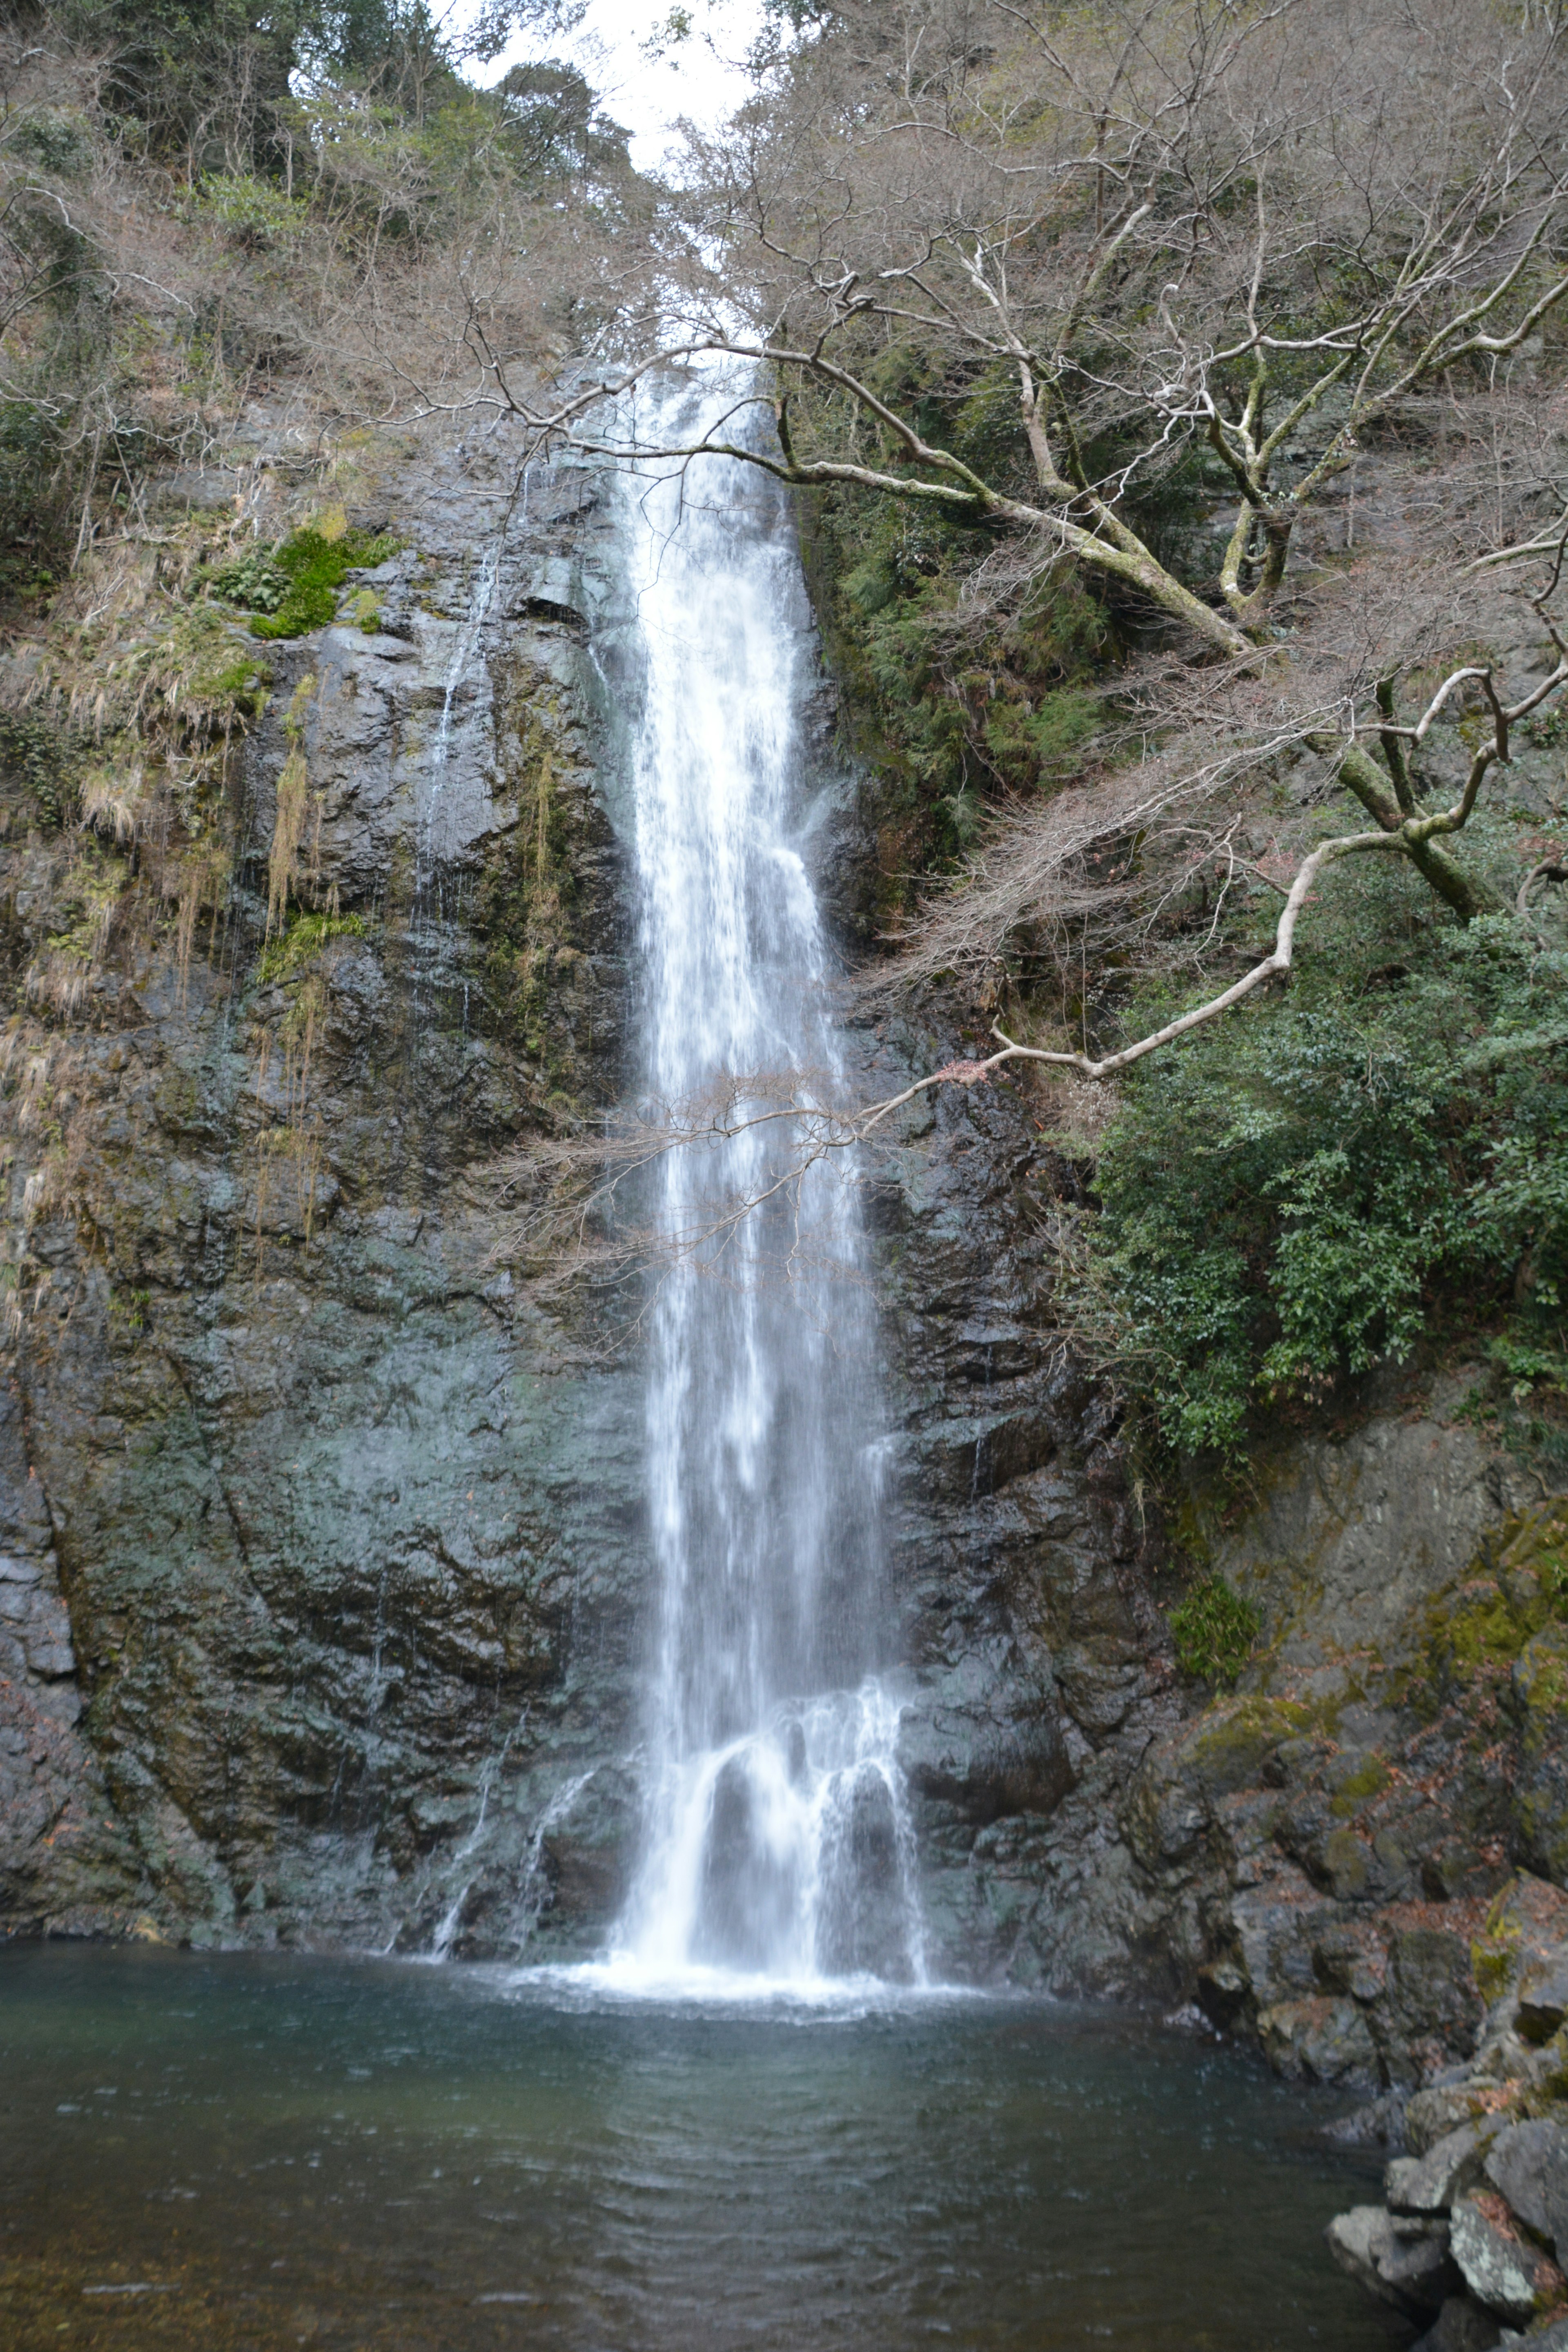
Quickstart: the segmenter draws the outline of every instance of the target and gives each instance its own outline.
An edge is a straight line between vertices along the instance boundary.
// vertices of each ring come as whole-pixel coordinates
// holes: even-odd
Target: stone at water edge
[[[1527,2345],[1531,2352],[1568,2352],[1568,2317],[1562,2317],[1546,2326],[1521,2335],[1504,2330],[1497,2338],[1499,2346]],[[1418,2347],[1413,2348],[1413,2352],[1421,2352]]]
[[[1464,2295],[1447,2298],[1433,2327],[1411,2347],[1411,2352],[1490,2352],[1504,2340],[1495,2317]]]
[[[1500,2119],[1484,2119],[1452,2130],[1420,2157],[1394,2158],[1384,2169],[1384,2194],[1389,2209],[1397,2213],[1447,2218],[1454,2200],[1480,2179],[1489,2147],[1501,2128]]]
[[[1492,2120],[1497,2085],[1467,2079],[1457,2083],[1446,2083],[1415,2094],[1406,2100],[1404,2116],[1405,2143],[1413,2156],[1422,2158],[1451,2134],[1471,2124],[1484,2126]]]
[[[1322,2137],[1342,2146],[1402,2149],[1407,2145],[1405,2124],[1407,2093],[1397,2090],[1382,2093],[1321,2127]]]
[[[1364,2288],[1409,2316],[1423,2320],[1436,2312],[1458,2282],[1447,2254],[1447,2231],[1442,2225],[1396,2221],[1383,2207],[1358,2207],[1331,2221],[1324,2233],[1331,2254],[1338,2266]]]
[[[1504,2320],[1520,2324],[1568,2300],[1568,2283],[1550,2257],[1524,2239],[1501,2197],[1483,2190],[1462,2197],[1453,2208],[1450,2235],[1453,2256],[1473,2296]]]
[[[1485,2157],[1485,2176],[1526,2226],[1553,2244],[1560,2264],[1568,2257],[1568,2131],[1550,2121],[1539,2120],[1517,2124],[1499,2135]]]
[[[1283,2077],[1328,2084],[1377,2081],[1378,2055],[1365,2020],[1352,2000],[1316,1995],[1267,2008],[1258,2018],[1258,2033],[1270,2063]]]

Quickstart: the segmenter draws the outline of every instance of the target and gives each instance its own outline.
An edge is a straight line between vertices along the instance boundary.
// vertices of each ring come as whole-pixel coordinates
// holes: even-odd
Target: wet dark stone
[[[743,1752],[724,1764],[715,1780],[702,1865],[697,1942],[698,1957],[710,1965],[743,1970],[763,1970],[787,1939],[801,1894],[795,1873],[770,1852],[758,1814],[758,1795]]]
[[[820,1963],[828,1974],[866,1972],[893,1981],[908,1981],[913,1971],[892,1801],[888,1785],[878,1771],[865,1768],[848,1776],[848,1789],[837,1791],[824,1832],[818,1948]]]

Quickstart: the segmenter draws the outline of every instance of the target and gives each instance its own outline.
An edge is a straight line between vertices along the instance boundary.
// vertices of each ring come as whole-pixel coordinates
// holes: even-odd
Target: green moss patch
[[[335,616],[338,594],[350,570],[377,566],[397,551],[403,541],[393,533],[329,532],[307,527],[271,549],[258,549],[211,575],[210,590],[225,601],[250,611],[252,635],[273,640],[297,637],[329,625]]]
[[[255,978],[258,986],[289,980],[333,939],[343,937],[362,938],[367,935],[367,925],[360,914],[313,913],[300,915],[267,947],[258,963]]]
[[[1195,1679],[1233,1685],[1244,1667],[1260,1627],[1258,1611],[1218,1576],[1210,1576],[1198,1582],[1169,1614],[1180,1671]]]
[[[1245,1698],[1223,1702],[1203,1718],[1184,1747],[1184,1760],[1206,1789],[1216,1795],[1253,1781],[1266,1757],[1283,1741],[1302,1736],[1313,1727],[1313,1710],[1300,1702],[1250,1695]]]
[[[1421,1657],[1398,1695],[1425,1714],[1435,1713],[1453,1692],[1509,1675],[1533,1640],[1548,1626],[1568,1622],[1568,1576],[1564,1572],[1564,1539],[1568,1533],[1568,1499],[1555,1497],[1504,1523],[1500,1542],[1486,1547],[1464,1585],[1430,1603],[1423,1615]]]
[[[382,607],[380,596],[370,587],[362,587],[351,593],[344,602],[340,617],[353,626],[367,634],[375,634],[379,628]]]
[[[1390,1768],[1381,1757],[1371,1756],[1338,1785],[1331,1801],[1331,1811],[1338,1819],[1343,1820],[1357,1811],[1365,1803],[1381,1794],[1393,1779]]]

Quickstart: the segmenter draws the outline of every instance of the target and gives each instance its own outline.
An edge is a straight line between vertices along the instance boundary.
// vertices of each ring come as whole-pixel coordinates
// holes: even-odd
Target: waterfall
[[[879,1512],[875,1335],[855,1170],[836,1155],[803,1169],[795,1124],[745,1125],[747,1113],[839,1090],[846,1077],[828,1003],[832,967],[797,834],[802,820],[803,705],[814,680],[811,623],[785,505],[766,477],[738,460],[703,459],[689,469],[651,463],[619,476],[618,533],[636,611],[635,806],[646,1088],[652,1118],[694,1117],[721,1103],[732,1135],[669,1150],[657,1164],[648,1218],[657,1234],[647,1314],[647,1492],[659,1589],[646,1725],[651,1782],[640,1863],[614,1955],[623,1971],[664,1984],[712,1970],[791,1982],[861,1973],[921,1980],[923,1966],[903,1783],[894,1757],[899,1711],[878,1675]],[[643,443],[686,444],[735,403],[711,376],[644,388],[635,420]]]

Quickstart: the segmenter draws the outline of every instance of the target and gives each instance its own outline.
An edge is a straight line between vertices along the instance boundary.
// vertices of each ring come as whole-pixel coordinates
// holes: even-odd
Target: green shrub
[[[278,612],[289,593],[290,577],[272,562],[269,551],[258,548],[211,573],[207,582],[209,593],[220,600],[254,612],[268,614]]]
[[[91,122],[83,115],[63,107],[43,107],[16,121],[11,134],[14,150],[43,170],[65,177],[80,177],[89,171],[95,159],[95,142]]]
[[[1257,1610],[1218,1576],[1210,1576],[1194,1585],[1169,1617],[1180,1670],[1191,1678],[1230,1685],[1237,1680],[1250,1653],[1261,1622]]]
[[[1288,994],[1258,1001],[1140,1067],[1103,1139],[1097,1181],[1103,1214],[1089,1226],[1086,1295],[1170,1450],[1242,1458],[1255,1406],[1319,1397],[1342,1378],[1408,1356],[1437,1312],[1479,1325],[1505,1319],[1513,1347],[1529,1350],[1531,1381],[1549,1376],[1563,1355],[1562,1314],[1568,1270],[1568,952],[1539,946],[1508,916],[1454,926],[1432,913],[1417,877],[1377,874],[1323,908]],[[1144,1002],[1125,1024],[1145,1026],[1170,1008]]]
[[[307,202],[290,197],[271,183],[250,173],[206,173],[202,180],[195,207],[237,248],[260,253],[290,244],[301,232],[310,211]]]

